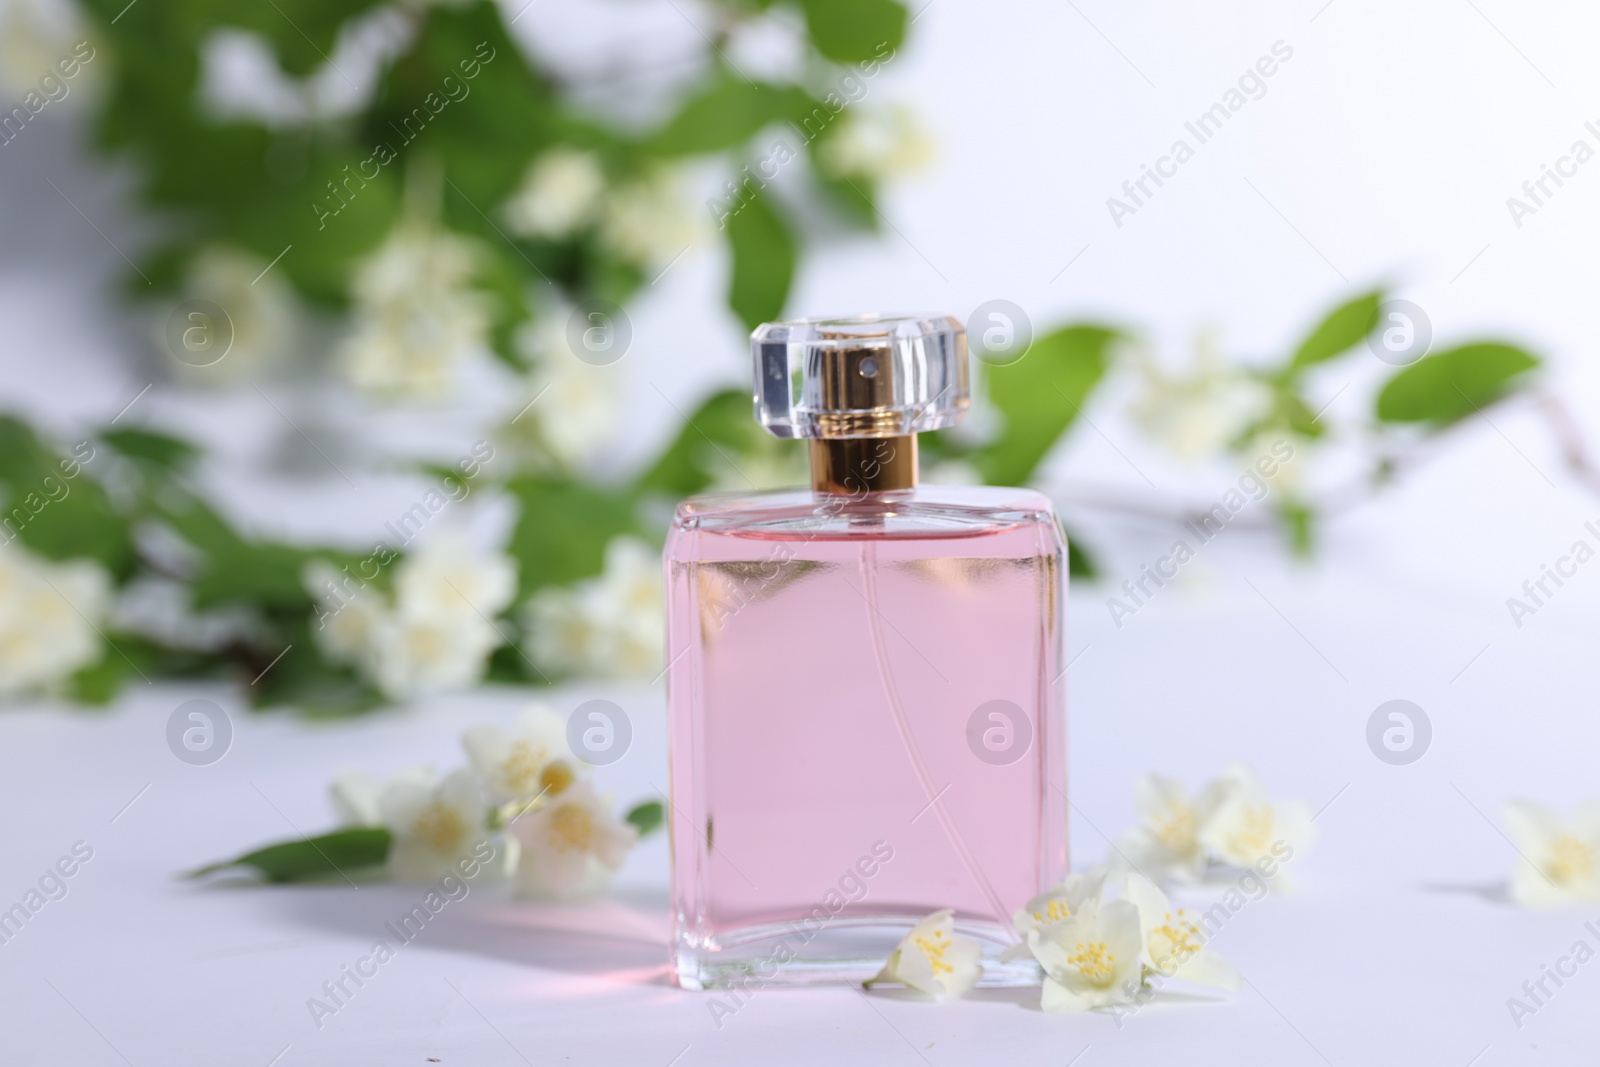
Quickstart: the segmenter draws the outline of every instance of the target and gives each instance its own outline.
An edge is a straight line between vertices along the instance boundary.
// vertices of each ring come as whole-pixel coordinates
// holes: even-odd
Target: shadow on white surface
[[[476,886],[468,897],[448,903],[424,924],[415,921],[403,928],[401,922],[430,892],[427,886],[380,884],[360,887],[262,887],[287,924],[315,928],[342,938],[381,939],[403,955],[414,949],[488,958],[550,972],[585,975],[641,984],[669,985],[667,967],[670,926],[669,898],[664,890],[619,889],[600,899],[569,903],[513,901],[505,884]]]

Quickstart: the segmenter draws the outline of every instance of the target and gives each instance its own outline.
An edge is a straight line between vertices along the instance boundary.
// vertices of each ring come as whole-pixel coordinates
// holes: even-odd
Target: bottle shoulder
[[[1051,500],[1035,490],[987,486],[919,485],[913,489],[858,497],[823,494],[804,489],[756,493],[707,494],[687,499],[676,508],[674,531],[760,539],[902,539],[978,537],[1020,527],[1043,526],[1058,530]]]

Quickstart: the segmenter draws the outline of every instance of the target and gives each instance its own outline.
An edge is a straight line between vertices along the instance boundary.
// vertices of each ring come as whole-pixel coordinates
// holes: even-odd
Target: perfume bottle
[[[809,440],[812,485],[802,490],[696,497],[678,506],[664,554],[668,591],[670,810],[676,982],[689,989],[865,980],[875,974],[911,926],[933,911],[954,908],[958,932],[985,945],[984,985],[1028,984],[1039,979],[1032,959],[1002,961],[1015,909],[1065,876],[1067,865],[1062,629],[1065,546],[1048,499],[1028,489],[919,486],[916,433],[954,425],[970,405],[966,331],[949,316],[868,316],[766,323],[752,334],[756,417],[774,436]]]

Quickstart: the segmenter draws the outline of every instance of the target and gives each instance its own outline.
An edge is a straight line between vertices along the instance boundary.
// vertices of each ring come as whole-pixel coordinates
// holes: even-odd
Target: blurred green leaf
[[[1309,505],[1302,501],[1292,499],[1281,503],[1277,509],[1278,516],[1288,537],[1290,548],[1297,557],[1310,558],[1314,547],[1314,513]]]
[[[1014,364],[986,367],[989,399],[1005,420],[998,438],[974,452],[971,457],[990,484],[1025,485],[1041,461],[1073,422],[1095,385],[1101,380],[1108,366],[1110,345],[1122,336],[1115,329],[1094,325],[1068,326],[1035,340],[1027,353]]]
[[[818,174],[817,183],[846,222],[863,230],[874,231],[878,230],[879,216],[876,204],[876,189],[873,180],[864,176],[840,177]]]
[[[160,469],[171,472],[181,471],[191,465],[199,456],[199,449],[191,443],[173,436],[141,429],[123,429],[102,431],[99,438],[113,449],[128,458],[149,463]]]
[[[337,4],[323,0],[270,0],[266,3],[235,3],[191,4],[231,25],[255,32],[268,42],[286,73],[303,78],[331,62],[329,56],[334,52],[339,32],[350,19],[381,4],[384,0],[341,0]]]
[[[365,122],[363,142],[384,143],[402,157],[391,169],[402,169],[420,151],[443,163],[446,178],[471,205],[471,222],[489,241],[505,240],[489,221],[519,183],[529,162],[553,141],[559,108],[553,83],[535,67],[528,54],[509,37],[494,2],[479,0],[459,8],[430,4],[424,25],[407,53],[398,59],[380,83],[378,98]]]
[[[625,820],[636,828],[640,837],[644,837],[660,828],[663,822],[664,812],[663,805],[657,801],[649,801],[638,804],[626,814]]]
[[[32,427],[18,417],[0,414],[0,540],[20,539],[27,547],[52,560],[86,557],[103,564],[117,580],[129,576],[134,566],[134,549],[127,518],[117,513],[103,487],[83,470],[83,465],[93,461],[95,450],[89,441],[78,442],[70,456],[59,456],[38,438]]]
[[[643,535],[636,517],[632,493],[596,485],[521,476],[508,482],[505,488],[519,501],[520,513],[507,549],[518,562],[521,597],[549,585],[562,585],[599,574],[603,568],[605,547],[613,537],[625,534]]]
[[[1302,343],[1289,364],[1290,373],[1340,355],[1361,343],[1377,325],[1380,306],[1384,297],[1383,291],[1373,291],[1357,297],[1339,306],[1325,317]]]
[[[780,318],[794,274],[797,256],[797,245],[787,226],[762,193],[753,193],[727,221],[725,227],[732,255],[732,272],[727,303],[749,331],[764,322]]]
[[[1308,439],[1320,438],[1326,431],[1316,414],[1294,390],[1294,384],[1281,380],[1272,380],[1267,383],[1273,391],[1271,406],[1263,416],[1246,426],[1229,444],[1236,451],[1246,451],[1258,436],[1264,433],[1288,431]]]
[[[730,389],[716,392],[690,414],[676,437],[653,466],[642,475],[637,484],[640,490],[681,498],[704,491],[731,464],[736,465],[739,457],[765,445],[764,437],[777,446],[804,447],[798,442],[779,442],[764,431],[753,418],[751,394],[748,389]]]
[[[313,718],[339,718],[364,712],[387,703],[382,694],[359,678],[348,668],[330,663],[323,658],[312,632],[314,621],[307,627],[289,626],[286,633],[297,637],[278,650],[264,649],[252,657],[248,669],[256,672],[254,679],[245,678],[252,705],[259,707],[289,707]]]
[[[1516,379],[1539,366],[1540,360],[1517,346],[1496,342],[1477,342],[1429,355],[1396,373],[1377,395],[1376,415],[1380,422],[1449,424],[1491,404],[1516,387]]]
[[[725,72],[704,90],[690,97],[671,120],[645,146],[656,154],[668,156],[708,153],[732,148],[743,143],[768,125],[803,115],[810,107],[810,100],[799,90],[753,83],[732,72]]]
[[[818,51],[837,63],[853,63],[886,58],[903,43],[907,24],[907,13],[904,6],[891,0],[801,0],[810,36]]]
[[[100,660],[75,672],[67,681],[66,696],[77,703],[101,706],[109,704],[120,692],[122,687],[134,672],[128,662],[112,648],[106,647]]]
[[[382,865],[386,861],[393,838],[389,830],[377,827],[361,827],[341,830],[319,836],[270,845],[229,860],[207,865],[187,873],[185,877],[196,878],[237,867],[252,867],[269,882],[282,883],[329,878]]]
[[[1307,438],[1321,437],[1325,430],[1316,413],[1311,410],[1301,397],[1288,391],[1280,390],[1275,397],[1274,403],[1279,425],[1287,426],[1294,433]]]
[[[1094,557],[1083,548],[1080,541],[1075,538],[1068,538],[1068,570],[1070,578],[1089,580],[1099,577],[1101,569]]]
[[[233,603],[253,604],[298,615],[310,613],[313,599],[303,584],[304,567],[313,559],[325,559],[336,567],[355,564],[363,558],[354,553],[324,548],[294,546],[246,539],[212,506],[185,493],[167,489],[155,511],[182,539],[199,552],[201,559],[192,589],[194,607],[205,609]]]

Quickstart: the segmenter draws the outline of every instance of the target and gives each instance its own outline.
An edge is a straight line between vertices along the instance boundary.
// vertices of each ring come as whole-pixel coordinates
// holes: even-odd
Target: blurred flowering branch
[[[713,0],[673,75],[644,63],[559,71],[489,0],[282,0],[266,5],[85,0],[55,41],[5,52],[54,58],[82,34],[95,50],[99,149],[131,164],[141,205],[163,222],[161,246],[140,252],[136,293],[189,314],[165,318],[172,365],[191,384],[248,380],[306,350],[374,405],[446,397],[475,361],[510,377],[509,406],[475,449],[410,511],[418,528],[472,478],[516,509],[507,543],[488,550],[407,533],[361,550],[263,541],[236,527],[193,478],[201,450],[172,433],[109,428],[61,450],[17,418],[1,418],[0,695],[48,692],[106,701],[129,679],[231,677],[256,701],[334,714],[482,682],[551,682],[566,674],[652,677],[660,668],[661,591],[652,546],[672,501],[707,490],[753,491],[804,481],[804,453],[757,428],[743,384],[706,397],[653,459],[628,476],[596,477],[598,451],[626,429],[605,363],[630,330],[624,307],[698,243],[721,240],[729,251],[728,306],[746,326],[781,315],[819,203],[846,227],[876,229],[880,184],[928,155],[910,113],[868,97],[904,42],[908,12],[895,0]],[[1359,503],[1449,444],[1452,429],[1530,389],[1540,361],[1513,345],[1482,340],[1424,354],[1388,374],[1365,417],[1337,423],[1315,394],[1319,376],[1396,331],[1380,291],[1340,303],[1278,360],[1246,365],[1204,341],[1192,366],[1172,372],[1113,325],[1074,322],[1041,336],[1015,361],[983,368],[980,425],[923,440],[929,478],[1033,483],[1118,376],[1132,385],[1131,423],[1183,461],[1222,458],[1244,474],[1215,502],[1071,481],[1059,484],[1069,522],[1085,509],[1112,509],[1192,524],[1275,525],[1307,553],[1319,520]],[[1545,392],[1538,401],[1575,476],[1600,491],[1600,477],[1566,408]],[[753,77],[734,61],[745,34],[789,36],[798,58],[782,74]],[[1312,468],[1340,442],[1362,444],[1368,455],[1350,481],[1325,487]],[[658,106],[642,117],[602,105],[645,96]],[[701,210],[688,189],[707,174],[721,179]],[[1072,538],[1073,573],[1093,575],[1092,553]]]

